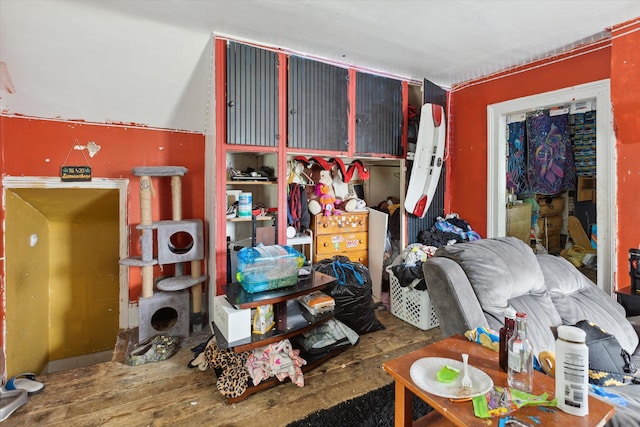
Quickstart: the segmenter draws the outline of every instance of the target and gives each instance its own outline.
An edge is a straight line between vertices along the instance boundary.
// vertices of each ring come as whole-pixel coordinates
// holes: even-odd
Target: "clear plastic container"
[[[238,254],[237,280],[248,293],[255,293],[295,285],[298,280],[298,273],[300,268],[305,262],[305,256],[290,246],[280,245],[260,246],[241,249]]]

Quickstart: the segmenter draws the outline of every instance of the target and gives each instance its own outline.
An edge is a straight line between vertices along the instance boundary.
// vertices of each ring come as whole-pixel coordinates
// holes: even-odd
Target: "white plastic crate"
[[[400,285],[399,281],[389,266],[385,269],[389,273],[390,287],[390,297],[391,313],[397,317],[423,330],[431,329],[439,325],[438,319],[430,302],[429,294],[427,290],[416,290],[410,287],[404,287]]]

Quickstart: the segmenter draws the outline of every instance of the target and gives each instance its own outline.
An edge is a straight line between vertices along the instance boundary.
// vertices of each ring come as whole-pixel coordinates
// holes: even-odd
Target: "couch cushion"
[[[562,320],[555,308],[551,298],[546,292],[535,294],[527,294],[516,297],[509,300],[509,304],[518,312],[522,312],[527,314],[527,333],[534,350],[534,355],[538,356],[541,351],[555,351],[555,329],[562,324]]]
[[[533,252],[530,247],[520,240],[512,237],[504,237],[479,240],[442,247],[437,250],[435,255],[445,257],[453,260],[461,266],[467,276],[482,307],[486,311],[502,313],[509,299],[529,293],[544,293],[544,277]]]
[[[527,331],[529,339],[532,344],[536,357],[542,350],[555,351],[555,328],[562,324],[562,320],[557,312],[549,295],[545,292],[543,293],[522,295],[509,300],[508,304],[514,308],[517,312],[523,312],[527,314]],[[485,315],[490,328],[494,330],[498,330],[503,326],[504,318],[503,310],[498,312],[485,311]]]
[[[567,294],[593,286],[593,282],[581,273],[565,258],[546,254],[538,254],[536,257],[544,276],[545,286],[547,290]]]
[[[626,319],[624,308],[589,280],[564,258],[547,255],[537,255],[538,260],[544,274],[547,290],[564,324],[572,325],[582,320],[591,321],[616,337],[621,346],[632,355],[635,351],[639,342],[638,336],[630,322]]]

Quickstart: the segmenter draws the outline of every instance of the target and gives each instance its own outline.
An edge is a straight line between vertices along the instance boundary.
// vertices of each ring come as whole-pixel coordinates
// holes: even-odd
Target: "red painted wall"
[[[462,88],[453,88],[451,95],[451,144],[449,148],[449,173],[447,183],[450,202],[450,211],[458,213],[464,218],[482,235],[486,235],[487,211],[486,196],[487,164],[487,106],[492,104],[608,78],[609,77],[610,49],[605,46],[600,50],[553,63],[537,63],[514,71],[509,75],[499,75],[485,81],[481,80]]]
[[[633,248],[640,248],[640,204],[637,199],[640,194],[640,54],[640,18],[618,25],[612,30],[611,69],[611,93],[617,143],[617,217],[616,221],[618,229],[616,239],[618,255],[617,276],[618,287],[623,288],[630,286],[628,258],[628,249]]]
[[[59,177],[61,165],[86,165],[83,152],[91,165],[93,178],[125,178],[129,180],[129,188],[127,204],[127,222],[129,226],[129,247],[131,256],[140,255],[139,233],[136,227],[140,221],[139,179],[130,172],[137,166],[163,166],[167,165],[184,166],[189,170],[182,179],[182,210],[184,219],[204,219],[204,176],[205,172],[204,155],[205,142],[203,134],[170,131],[131,126],[106,125],[35,119],[31,118],[0,116],[0,139],[2,176],[13,176]],[[153,220],[172,219],[170,177],[156,177],[152,179],[155,193],[152,200],[153,208]],[[141,291],[140,268],[131,268],[129,276],[130,286],[129,301],[137,301]],[[71,150],[74,144],[86,145],[89,140],[101,146],[101,150],[91,159],[86,151]],[[0,279],[0,299],[4,291],[4,267]],[[1,247],[1,259],[4,260],[4,246]],[[158,270],[156,274],[168,274],[166,267],[162,273]],[[3,207],[0,220],[5,219]],[[0,229],[0,238],[3,242],[3,231]]]
[[[617,228],[614,238],[618,245],[617,288],[629,286],[627,255],[629,247],[638,247],[640,242],[640,228],[636,220],[638,207],[637,198],[640,193],[640,163],[638,159],[640,152],[640,118],[638,114],[640,94],[640,63],[638,49],[640,45],[640,32],[629,31],[640,26],[639,19],[631,23],[623,24],[615,28],[610,39],[576,51],[452,88],[451,97],[451,127],[450,136],[447,201],[450,211],[458,213],[482,234],[486,235],[487,209],[486,167],[487,149],[487,105],[604,79],[610,78],[617,145]]]

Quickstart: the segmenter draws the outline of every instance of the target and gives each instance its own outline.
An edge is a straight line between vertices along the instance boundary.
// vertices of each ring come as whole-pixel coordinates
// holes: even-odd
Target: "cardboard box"
[[[214,307],[213,318],[216,326],[224,336],[229,344],[234,342],[251,337],[251,309],[237,309],[229,303],[225,295],[221,295],[214,298]]]
[[[596,177],[578,177],[576,193],[578,202],[587,201],[593,201],[595,204],[596,198]]]

